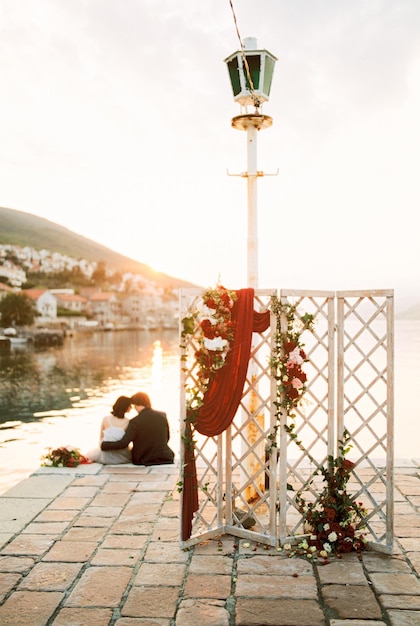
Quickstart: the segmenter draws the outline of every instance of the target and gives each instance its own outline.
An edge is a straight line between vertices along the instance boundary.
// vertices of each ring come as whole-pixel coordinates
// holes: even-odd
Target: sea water
[[[116,331],[112,332],[78,333],[66,339],[63,346],[37,352],[27,347],[20,347],[0,356],[0,494],[33,472],[40,464],[41,457],[48,449],[71,444],[84,452],[98,445],[100,423],[119,395],[131,395],[142,389],[150,395],[154,408],[167,412],[171,433],[170,446],[179,456],[180,440],[180,370],[178,333],[171,331],[153,332],[143,331]],[[395,459],[419,458],[420,424],[420,396],[417,392],[420,378],[420,321],[395,321]]]

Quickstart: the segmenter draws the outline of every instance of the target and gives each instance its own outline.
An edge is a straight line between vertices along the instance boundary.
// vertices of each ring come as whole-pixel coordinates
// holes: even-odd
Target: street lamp
[[[242,48],[225,59],[227,66],[235,102],[240,104],[241,114],[232,118],[232,127],[247,132],[247,172],[240,175],[247,178],[248,195],[247,281],[247,286],[256,289],[258,285],[257,184],[257,177],[265,175],[257,167],[257,132],[272,125],[272,118],[261,113],[262,104],[269,100],[272,80],[276,58],[266,50],[258,49],[256,38],[245,38]],[[265,447],[262,442],[254,449],[256,454],[246,454],[251,444],[255,441],[260,429],[264,430],[265,417],[259,402],[257,369],[255,361],[251,359],[248,375],[251,382],[247,403],[247,415],[243,412],[243,422],[246,434],[241,444],[244,457],[242,480],[247,482],[249,476],[259,476],[258,489],[261,493],[265,488],[265,474],[263,470],[265,461]],[[254,485],[249,484],[244,491],[245,499],[250,502],[259,495]],[[252,354],[254,352],[255,338],[253,338]],[[253,107],[253,112],[249,112],[247,107]]]
[[[250,37],[244,39],[244,44],[242,48],[225,59],[227,66],[234,98],[241,105],[241,114],[232,118],[232,127],[247,132],[247,172],[241,175],[247,178],[248,186],[248,231],[247,254],[247,285],[254,288],[258,288],[258,256],[257,211],[257,177],[265,175],[257,167],[257,132],[272,125],[272,118],[261,113],[262,104],[270,99],[269,98],[276,57],[266,50],[258,49],[256,38]],[[248,113],[248,106],[254,107],[254,112]]]

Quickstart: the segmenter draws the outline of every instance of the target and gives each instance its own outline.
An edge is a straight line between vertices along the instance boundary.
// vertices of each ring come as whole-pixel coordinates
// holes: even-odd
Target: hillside
[[[162,287],[171,287],[175,288],[196,286],[188,282],[153,270],[150,266],[133,260],[78,234],[71,231],[64,227],[45,219],[26,212],[0,207],[0,244],[11,244],[21,246],[28,246],[38,250],[46,249],[52,252],[57,252],[78,259],[85,259],[89,261],[104,262],[110,268],[138,274]]]

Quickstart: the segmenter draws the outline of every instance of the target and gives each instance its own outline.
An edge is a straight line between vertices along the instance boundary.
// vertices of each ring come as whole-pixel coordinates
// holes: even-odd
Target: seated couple
[[[163,464],[172,464],[174,460],[174,452],[169,448],[168,443],[170,436],[169,426],[166,414],[152,409],[149,395],[140,391],[130,398],[123,396],[119,397],[112,408],[111,414],[104,417],[101,425],[100,438],[100,447],[88,453],[87,457],[92,461],[107,464],[133,463],[135,465],[143,465],[147,466]],[[129,420],[125,415],[133,404],[138,414]]]

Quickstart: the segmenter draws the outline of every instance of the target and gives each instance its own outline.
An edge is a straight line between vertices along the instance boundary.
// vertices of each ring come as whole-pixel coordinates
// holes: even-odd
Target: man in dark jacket
[[[124,436],[118,441],[103,441],[101,444],[101,450],[115,450],[122,449],[128,446],[131,441],[133,443],[132,454],[132,463],[136,465],[147,465],[172,464],[174,461],[174,452],[169,448],[168,443],[170,435],[169,426],[166,414],[152,409],[149,396],[146,393],[140,392],[132,396],[131,400],[133,405],[139,414],[131,419]]]

